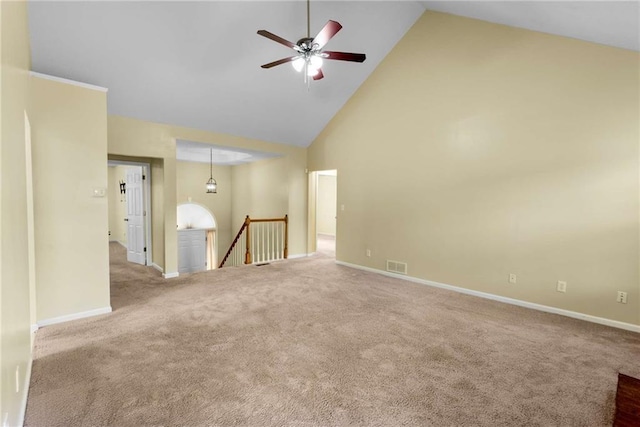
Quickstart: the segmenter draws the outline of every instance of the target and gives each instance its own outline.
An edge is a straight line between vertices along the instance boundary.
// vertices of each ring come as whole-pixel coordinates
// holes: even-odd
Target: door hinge
[[[145,246],[144,248],[144,252],[147,252],[147,248]]]
[[[143,216],[146,216],[147,214],[146,210],[143,211]]]
[[[142,180],[146,180],[146,175],[143,174],[142,176]]]

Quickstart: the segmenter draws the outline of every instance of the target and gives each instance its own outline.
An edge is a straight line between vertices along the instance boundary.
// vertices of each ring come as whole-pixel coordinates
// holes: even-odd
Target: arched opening
[[[218,260],[218,253],[216,233],[217,227],[217,222],[214,215],[205,207],[196,203],[191,202],[181,204],[177,206],[177,216],[179,256],[179,272],[186,273],[204,270],[211,270],[217,268]],[[205,243],[202,245],[203,238]]]

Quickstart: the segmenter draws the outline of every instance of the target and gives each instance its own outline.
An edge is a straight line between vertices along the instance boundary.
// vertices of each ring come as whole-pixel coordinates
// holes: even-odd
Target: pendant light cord
[[[210,178],[212,178],[212,149],[210,149]]]

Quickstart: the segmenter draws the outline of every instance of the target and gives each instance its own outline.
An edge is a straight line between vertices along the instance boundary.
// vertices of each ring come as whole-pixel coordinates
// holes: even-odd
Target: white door
[[[132,167],[127,170],[126,187],[127,211],[127,261],[146,265],[145,233],[143,193],[143,171],[142,167]]]

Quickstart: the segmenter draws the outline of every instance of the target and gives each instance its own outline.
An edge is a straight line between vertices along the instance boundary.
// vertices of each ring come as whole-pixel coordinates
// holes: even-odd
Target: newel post
[[[246,232],[246,243],[245,264],[251,264],[252,262],[251,256],[250,241],[250,225],[251,221],[249,215],[247,215],[245,220]]]
[[[286,214],[284,218],[285,228],[284,245],[284,249],[283,254],[285,259],[289,258],[288,257],[288,214]]]

